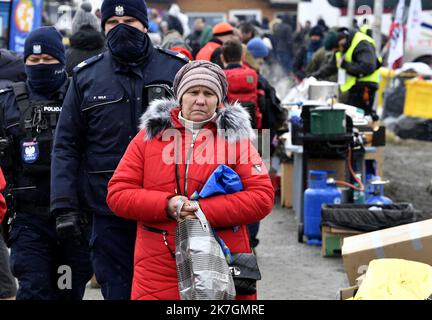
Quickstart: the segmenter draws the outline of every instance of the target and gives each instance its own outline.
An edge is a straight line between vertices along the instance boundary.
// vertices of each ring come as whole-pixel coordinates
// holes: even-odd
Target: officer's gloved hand
[[[56,229],[57,235],[60,240],[72,239],[73,240],[79,241],[85,238],[83,232],[83,225],[82,216],[80,212],[74,211],[66,211],[58,214],[56,218]]]

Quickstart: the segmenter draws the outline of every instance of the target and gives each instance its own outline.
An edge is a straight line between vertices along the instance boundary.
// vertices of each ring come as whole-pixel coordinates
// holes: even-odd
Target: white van
[[[406,46],[405,50],[404,59],[405,62],[423,62],[431,66],[432,66],[432,11],[422,11],[422,28],[420,38],[417,45],[413,47]]]

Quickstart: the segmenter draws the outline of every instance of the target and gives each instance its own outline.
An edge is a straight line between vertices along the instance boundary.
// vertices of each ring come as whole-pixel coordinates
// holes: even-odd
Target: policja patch
[[[21,148],[21,154],[22,160],[26,163],[31,164],[35,162],[36,162],[39,157],[39,149],[38,142],[34,141],[26,141],[28,142],[23,142]]]

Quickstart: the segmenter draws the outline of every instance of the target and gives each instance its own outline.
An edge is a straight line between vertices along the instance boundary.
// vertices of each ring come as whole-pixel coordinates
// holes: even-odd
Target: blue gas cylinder
[[[370,189],[367,196],[366,204],[376,204],[380,205],[393,204],[393,201],[389,198],[384,196],[384,186],[387,182],[379,180],[374,180],[376,181],[371,181],[369,185]]]
[[[321,208],[322,204],[340,204],[342,196],[333,179],[327,180],[327,171],[311,170],[309,173],[309,188],[304,193],[304,233],[308,239],[307,243],[319,245],[321,244]]]

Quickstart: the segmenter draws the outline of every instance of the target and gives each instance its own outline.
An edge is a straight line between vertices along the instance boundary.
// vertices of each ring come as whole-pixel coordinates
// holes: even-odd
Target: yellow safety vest
[[[346,80],[344,84],[340,85],[341,92],[346,92],[352,88],[357,82],[357,81],[362,82],[368,82],[379,83],[379,76],[380,78],[379,68],[371,74],[361,78],[358,78],[347,73]],[[345,53],[344,58],[348,63],[352,62],[353,53],[355,49],[360,42],[365,40],[370,42],[375,48],[375,41],[370,37],[366,35],[361,32],[356,32],[356,33],[347,52]],[[342,52],[338,51],[336,55],[337,62],[341,61],[342,56]],[[341,68],[339,64],[337,68]],[[378,58],[379,61],[382,58]]]

